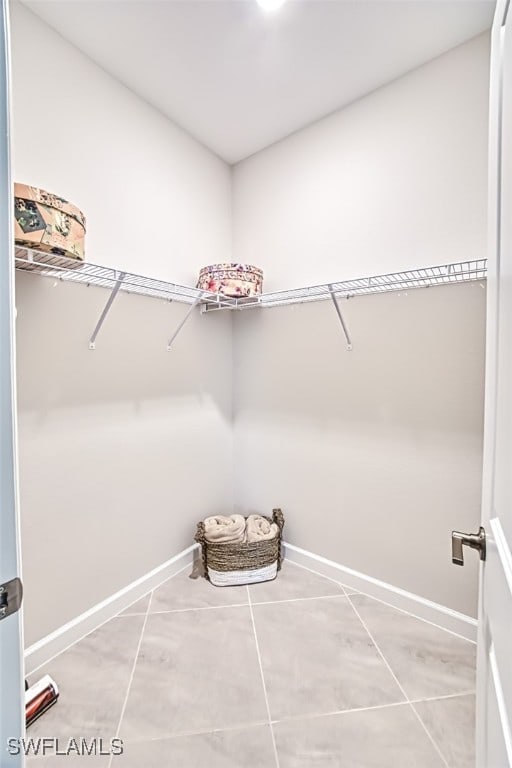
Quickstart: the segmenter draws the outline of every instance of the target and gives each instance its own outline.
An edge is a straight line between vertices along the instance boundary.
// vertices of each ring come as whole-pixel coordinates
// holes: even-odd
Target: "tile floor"
[[[106,743],[116,736],[124,740],[124,753],[118,757],[33,758],[31,768],[55,768],[59,766],[95,768],[357,768],[469,768],[473,766],[475,645],[293,564],[285,563],[277,581],[249,587],[214,588],[203,579],[191,580],[188,568],[53,660],[35,674],[31,682],[47,671],[61,686],[60,702],[29,729],[28,737],[60,737],[66,744],[71,737],[103,737]]]

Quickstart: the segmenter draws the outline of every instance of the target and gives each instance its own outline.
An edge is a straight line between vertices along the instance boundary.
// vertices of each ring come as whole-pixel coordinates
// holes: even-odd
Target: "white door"
[[[23,757],[17,743],[24,733],[24,704],[21,611],[15,610],[19,589],[20,564],[17,495],[15,383],[14,306],[14,270],[12,216],[13,206],[10,161],[10,123],[9,90],[10,82],[8,12],[7,0],[1,0],[0,7],[0,764],[1,768],[14,768],[23,765]]]
[[[512,14],[509,10],[510,0],[498,0],[492,35],[491,62],[489,228],[490,236],[488,286],[486,390],[482,524],[485,528],[487,537],[486,560],[481,569],[479,616],[477,691],[477,768],[512,768]]]

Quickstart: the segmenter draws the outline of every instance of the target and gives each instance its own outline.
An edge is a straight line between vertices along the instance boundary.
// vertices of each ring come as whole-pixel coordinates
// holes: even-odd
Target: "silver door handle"
[[[17,577],[0,585],[0,620],[6,618],[19,610],[22,602],[23,592],[23,588],[21,580]]]
[[[463,546],[467,546],[476,549],[480,552],[480,560],[485,561],[486,557],[486,535],[484,527],[480,526],[478,534],[468,534],[456,531],[452,531],[452,562],[463,567],[464,563]]]

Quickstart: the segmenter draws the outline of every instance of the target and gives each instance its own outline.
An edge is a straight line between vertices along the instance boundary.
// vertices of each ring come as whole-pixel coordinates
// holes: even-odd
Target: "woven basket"
[[[198,523],[195,539],[201,545],[205,577],[216,586],[229,586],[262,582],[274,579],[281,567],[281,546],[284,517],[281,509],[273,509],[272,518],[266,517],[267,521],[276,523],[279,530],[277,536],[273,539],[247,543],[215,543],[206,540],[204,525],[202,521]]]

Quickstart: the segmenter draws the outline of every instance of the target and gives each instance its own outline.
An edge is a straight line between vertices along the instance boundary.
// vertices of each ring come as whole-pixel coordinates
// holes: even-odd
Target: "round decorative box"
[[[78,208],[60,197],[41,189],[27,185],[14,183],[15,244],[22,246],[74,259],[81,262],[84,260],[85,216]]]
[[[242,298],[261,294],[263,282],[263,273],[261,269],[250,265],[233,263],[222,263],[201,268],[197,288],[215,293],[220,293],[231,298]]]

